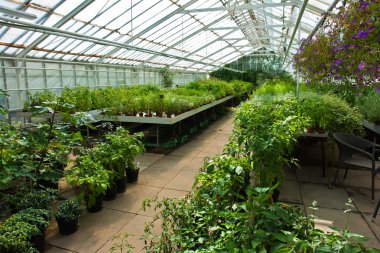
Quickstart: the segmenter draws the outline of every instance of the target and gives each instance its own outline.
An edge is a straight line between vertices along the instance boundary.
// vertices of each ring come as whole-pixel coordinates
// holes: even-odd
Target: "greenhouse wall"
[[[0,104],[7,107],[11,110],[18,110],[23,108],[23,100],[27,99],[28,92],[34,93],[46,89],[52,90],[58,93],[65,87],[73,87],[76,85],[86,85],[93,88],[115,86],[138,84],[162,84],[162,77],[159,72],[159,69],[135,68],[130,66],[114,65],[107,65],[103,64],[99,65],[88,63],[29,60],[18,61],[6,59],[0,59],[0,88],[8,92],[9,98],[0,97]],[[198,79],[205,78],[208,74],[199,72],[192,72],[176,71],[173,80],[175,85],[183,85]]]

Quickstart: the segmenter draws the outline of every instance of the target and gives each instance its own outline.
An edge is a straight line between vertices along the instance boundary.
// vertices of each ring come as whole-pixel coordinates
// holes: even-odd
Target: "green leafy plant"
[[[39,252],[35,249],[30,241],[33,235],[37,235],[39,233],[39,229],[36,226],[23,221],[16,221],[12,219],[7,219],[0,227],[0,251],[6,253],[37,253]]]
[[[20,210],[29,208],[42,209],[50,209],[51,202],[55,199],[57,194],[57,190],[49,189],[37,190],[39,189],[34,189],[29,192],[25,194],[23,192],[18,194],[20,195],[24,195],[20,198],[19,199],[16,195],[15,197],[15,201],[17,205],[17,209]]]
[[[365,119],[375,124],[380,124],[380,94],[378,93],[374,93],[372,94],[364,95],[357,97],[357,104],[359,111],[363,114]]]
[[[301,96],[301,110],[303,115],[310,117],[312,126],[318,126],[326,130],[331,134],[335,132],[344,132],[351,133],[355,132],[360,133],[363,131],[362,126],[362,115],[354,108],[350,107],[348,103],[338,97],[331,94],[327,94],[321,95],[310,93],[302,93]]]
[[[59,202],[57,211],[55,214],[56,219],[58,219],[66,221],[71,221],[76,219],[82,215],[83,211],[83,209],[80,201],[77,197],[73,197]]]
[[[80,188],[80,195],[79,193],[80,200],[86,198],[89,207],[94,205],[97,197],[104,194],[107,189],[110,185],[110,177],[112,176],[113,172],[104,168],[104,167],[101,161],[97,160],[96,156],[94,156],[94,151],[90,150],[85,152],[85,154],[79,154],[75,161],[75,165],[70,169],[65,171],[65,177],[67,181],[70,185],[75,186]]]
[[[43,209],[28,208],[23,210],[22,210],[15,214],[11,216],[11,219],[15,221],[20,221],[28,223],[35,226],[39,229],[40,233],[43,233],[49,225],[51,217],[51,213],[49,210]]]
[[[132,253],[132,249],[135,247],[130,243],[128,241],[128,237],[131,235],[127,233],[123,234],[118,233],[120,234],[115,235],[112,239],[113,244],[109,250],[109,252],[117,252],[124,253],[122,252],[128,253]]]
[[[236,113],[235,120],[235,126],[233,132],[233,136],[226,150],[228,152],[234,155],[247,157],[252,164],[253,168],[253,177],[255,181],[254,185],[259,186],[270,186],[276,181],[281,182],[284,174],[283,166],[295,163],[295,159],[289,156],[298,137],[302,134],[309,123],[309,119],[305,116],[301,115],[300,107],[295,98],[286,98],[282,100],[263,103],[247,102],[241,105]]]

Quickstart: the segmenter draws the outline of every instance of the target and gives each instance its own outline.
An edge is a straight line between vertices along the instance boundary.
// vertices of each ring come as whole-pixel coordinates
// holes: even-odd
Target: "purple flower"
[[[375,87],[374,89],[376,93],[380,93],[380,87]]]
[[[367,37],[369,34],[367,31],[359,30],[357,34],[358,38],[362,39]]]
[[[359,63],[358,68],[359,70],[363,70],[365,68],[366,64],[366,63],[362,61],[362,62]]]
[[[369,6],[369,3],[364,1],[363,0],[360,4],[359,8],[365,9],[366,8]]]
[[[354,44],[352,45],[350,45],[351,50],[352,49],[356,48],[356,45]]]
[[[342,64],[342,61],[339,57],[335,62],[335,64],[340,65]]]
[[[373,29],[374,30],[375,27],[373,25],[369,27],[368,30],[370,33]]]

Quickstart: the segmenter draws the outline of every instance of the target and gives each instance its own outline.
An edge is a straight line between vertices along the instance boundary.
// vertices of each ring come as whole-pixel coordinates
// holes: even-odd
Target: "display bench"
[[[148,146],[168,148],[173,147],[188,140],[188,135],[197,132],[198,129],[206,126],[211,121],[216,119],[217,111],[217,107],[223,105],[235,97],[231,95],[194,109],[180,114],[173,117],[142,117],[118,115],[109,115],[99,114],[99,112],[93,112],[93,117],[98,121],[103,121],[123,123],[129,124],[133,123],[137,123],[141,124],[140,129],[142,129],[146,138],[145,145]]]
[[[102,122],[111,122],[120,125],[122,125],[134,132],[143,132],[146,138],[145,142],[146,146],[169,148],[181,143],[187,141],[189,135],[208,125],[211,121],[216,120],[218,114],[222,114],[222,108],[228,103],[232,102],[235,96],[231,95],[202,106],[180,114],[173,117],[142,117],[119,115],[108,115],[104,113],[104,110],[95,110],[83,112],[83,115],[87,115],[91,120],[91,124]],[[11,112],[9,115],[9,119],[17,126],[27,125],[30,123],[38,123],[52,117],[52,114],[47,113],[34,116],[31,112]],[[58,121],[63,117],[60,113],[56,113],[54,118]],[[88,133],[89,129],[87,128],[86,132]]]

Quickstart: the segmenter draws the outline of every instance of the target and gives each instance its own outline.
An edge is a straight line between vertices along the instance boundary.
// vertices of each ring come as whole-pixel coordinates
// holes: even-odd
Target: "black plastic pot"
[[[40,189],[48,189],[46,188],[54,189],[58,190],[58,181],[54,182],[49,180],[39,179],[37,182],[37,188]]]
[[[59,228],[59,232],[62,234],[67,235],[71,234],[77,231],[78,227],[78,218],[77,218],[73,220],[68,220],[56,218],[57,223]]]
[[[115,181],[117,188],[117,193],[122,193],[126,191],[127,179],[127,177],[123,177]]]
[[[30,240],[30,241],[33,245],[40,253],[44,252],[45,244],[45,231],[42,231],[42,233],[38,235],[33,236]]]
[[[127,169],[126,172],[127,178],[127,182],[129,183],[133,183],[138,181],[139,169],[137,170],[131,170]]]
[[[104,199],[104,200],[109,201],[114,200],[116,198],[117,190],[117,186],[115,182],[114,184],[113,184],[109,187],[108,188],[105,194]]]
[[[279,198],[280,192],[278,189],[274,189],[273,191],[272,198],[273,202],[278,202]]]
[[[87,200],[86,203],[87,210],[89,213],[93,213],[101,211],[103,207],[103,198],[104,196],[102,195],[97,197],[96,196],[96,200],[94,204],[90,207],[89,208]]]

